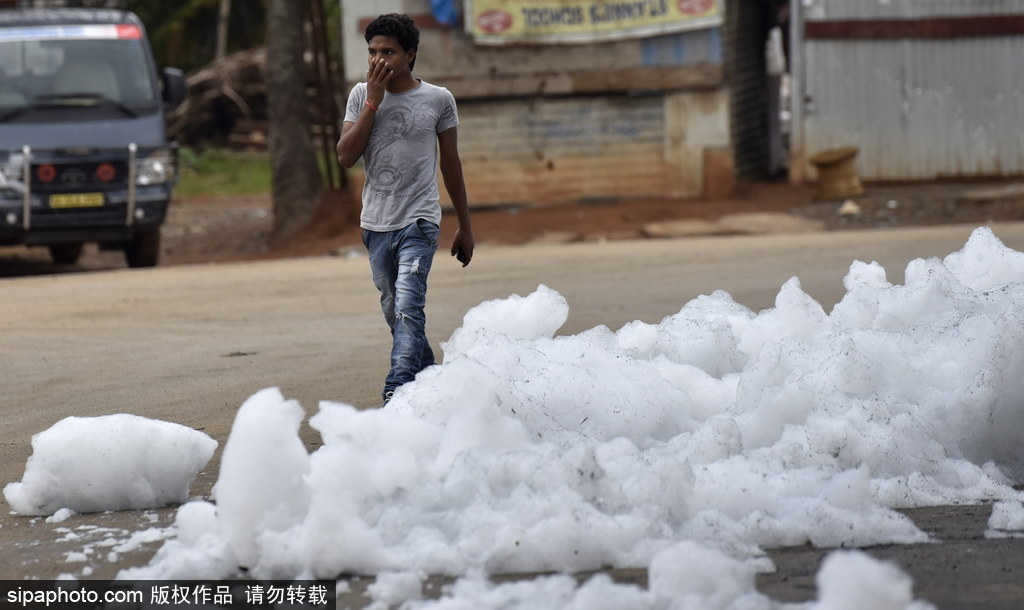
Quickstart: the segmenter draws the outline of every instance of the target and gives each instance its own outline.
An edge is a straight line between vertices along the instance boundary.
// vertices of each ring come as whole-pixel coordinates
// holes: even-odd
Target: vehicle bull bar
[[[22,148],[23,158],[22,174],[23,186],[23,211],[22,224],[24,231],[28,232],[31,228],[31,201],[32,187],[31,179],[32,151],[30,146],[26,145]],[[128,198],[126,208],[125,226],[129,227],[133,225],[136,206],[136,176],[137,172],[136,161],[138,149],[137,144],[133,142],[128,145],[129,156],[128,163]]]

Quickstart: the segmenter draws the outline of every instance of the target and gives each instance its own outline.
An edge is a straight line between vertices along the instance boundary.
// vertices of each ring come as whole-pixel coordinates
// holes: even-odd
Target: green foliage
[[[127,8],[139,15],[147,29],[158,66],[173,66],[189,72],[204,66],[214,59],[220,0],[163,0],[156,2],[149,0],[127,0]],[[266,0],[233,0],[229,20],[227,49],[229,53],[261,46],[265,38]]]
[[[126,8],[138,14],[146,27],[158,66],[172,66],[182,69],[187,73],[203,67],[214,60],[220,0],[126,0]],[[229,53],[260,47],[265,43],[267,8],[268,0],[232,0],[229,23],[227,47]],[[329,56],[337,62],[341,56],[341,3],[337,0],[322,0]]]
[[[268,153],[239,152],[210,148],[199,150],[183,147],[179,152],[179,181],[176,189],[177,193],[184,196],[205,195],[240,195],[266,193],[271,191],[271,176],[270,161]]]
[[[246,195],[266,193],[270,192],[272,187],[272,173],[269,154],[265,152],[239,152],[221,148],[210,148],[198,149],[182,146],[179,150],[179,179],[175,192],[184,196],[209,195]],[[327,172],[326,163],[333,163],[331,169],[335,174],[339,171],[333,158],[325,159],[318,154],[317,163],[321,174],[326,181]]]
[[[334,0],[323,0],[324,14],[324,21],[326,28],[327,52],[332,61],[340,62],[343,55],[343,39],[341,30],[342,10],[340,1]]]

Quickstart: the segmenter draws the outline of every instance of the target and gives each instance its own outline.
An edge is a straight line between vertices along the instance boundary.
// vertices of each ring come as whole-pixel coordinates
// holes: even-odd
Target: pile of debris
[[[228,55],[186,76],[187,100],[170,116],[168,128],[171,136],[183,145],[226,147],[237,150],[254,151],[266,151],[268,122],[266,82],[266,56],[264,47]],[[329,98],[326,102],[319,96],[317,83],[311,79],[308,89],[313,134],[315,138],[322,134],[333,143],[337,136],[337,91],[321,96]]]
[[[169,131],[171,136],[184,145],[193,146],[205,145],[226,146],[242,150],[261,150],[266,148],[267,114],[265,63],[265,50],[261,48],[228,55],[187,76],[188,97],[169,119]]]

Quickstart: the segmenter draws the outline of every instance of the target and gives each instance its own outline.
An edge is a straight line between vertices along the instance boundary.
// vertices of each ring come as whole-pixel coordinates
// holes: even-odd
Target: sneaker
[[[394,391],[388,391],[383,394],[383,405],[387,405],[393,397]]]

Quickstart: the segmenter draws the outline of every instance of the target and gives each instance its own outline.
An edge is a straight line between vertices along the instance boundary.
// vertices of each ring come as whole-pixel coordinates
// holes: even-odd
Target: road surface
[[[320,400],[336,400],[368,408],[377,405],[390,347],[365,258],[326,257],[251,263],[111,270],[0,279],[0,355],[4,380],[0,400],[3,424],[0,440],[0,485],[21,479],[33,435],[70,415],[91,416],[127,412],[202,429],[223,446],[238,406],[261,387],[276,386],[312,414]],[[485,300],[530,293],[543,283],[565,295],[571,308],[563,333],[570,334],[601,324],[615,329],[632,320],[657,322],[697,296],[722,288],[753,310],[771,307],[781,285],[793,276],[828,310],[844,295],[842,280],[852,260],[878,261],[899,284],[906,264],[915,258],[941,256],[962,248],[973,226],[949,225],[937,227],[656,241],[652,240],[547,246],[479,247],[472,265],[463,269],[442,250],[432,272],[427,329],[435,345],[448,338],[467,310]],[[987,506],[911,510],[923,529],[941,534],[946,544],[872,549],[874,554],[896,560],[915,578],[915,594],[947,608],[1024,608],[1024,541],[983,539]],[[58,528],[78,528],[87,524],[124,532],[171,522],[173,509],[78,516],[61,524],[10,515],[5,502],[0,515],[0,579],[54,578],[63,573],[80,575],[81,565],[68,564],[66,553],[81,547],[82,542],[59,542]],[[814,598],[813,579],[822,551],[803,548],[772,552],[780,572],[759,578],[759,588],[779,600],[796,601]],[[88,578],[105,579],[128,565],[147,562],[158,543],[119,553],[116,561],[91,561]],[[1024,222],[995,225],[995,233],[1010,247],[1024,251]],[[219,452],[192,488],[196,496],[208,493],[217,472]],[[307,428],[303,436],[315,448],[316,435]]]

